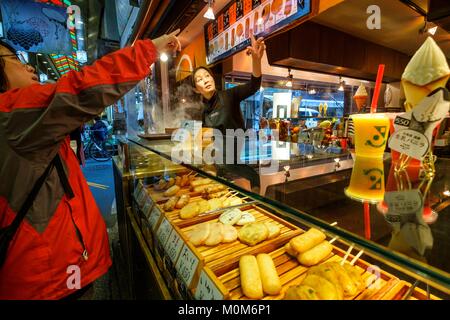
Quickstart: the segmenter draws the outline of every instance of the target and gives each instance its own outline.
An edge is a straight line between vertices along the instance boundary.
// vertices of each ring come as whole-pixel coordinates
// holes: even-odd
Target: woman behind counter
[[[246,129],[242,112],[240,108],[240,102],[255,93],[261,87],[261,60],[265,50],[265,45],[262,37],[257,40],[251,35],[251,46],[247,47],[247,54],[252,56],[252,75],[249,83],[231,88],[231,89],[220,91],[216,89],[215,83],[212,72],[207,67],[199,67],[194,70],[192,76],[192,83],[195,92],[201,94],[203,102],[205,106],[202,115],[203,126],[206,127],[219,129],[224,135],[226,129]]]
[[[252,75],[249,83],[231,88],[227,90],[217,90],[215,84],[212,72],[207,67],[199,67],[194,70],[192,76],[192,83],[195,92],[201,94],[204,105],[202,116],[203,127],[219,129],[224,136],[227,129],[246,129],[243,115],[240,106],[240,102],[255,93],[261,86],[261,60],[265,50],[265,45],[262,37],[257,40],[251,34],[251,46],[247,47],[247,55],[251,55],[252,59]],[[226,176],[231,172],[236,174],[241,177],[247,178],[250,182],[252,191],[259,192],[260,181],[258,173],[249,165],[236,163],[240,153],[237,149],[237,144],[234,145],[234,163],[223,166],[219,165],[217,175]],[[225,152],[227,149],[224,142],[224,148],[223,152],[225,161],[226,157]]]

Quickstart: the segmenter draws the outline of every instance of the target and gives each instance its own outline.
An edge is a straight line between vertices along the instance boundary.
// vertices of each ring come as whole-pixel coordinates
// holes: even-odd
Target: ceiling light
[[[49,63],[47,61],[43,61],[44,65],[45,64]]]
[[[428,33],[432,35],[436,35],[435,34],[437,30],[437,26],[433,27],[432,27],[427,30]]]
[[[166,53],[163,52],[160,56],[160,60],[163,62],[167,62],[168,61],[168,57]]]
[[[208,8],[203,17],[214,21],[215,17],[212,6],[213,2],[213,0],[205,0],[205,2],[208,2]]]
[[[291,73],[291,71],[292,70],[288,69],[288,73],[287,80],[285,84],[286,87],[291,88],[292,88],[293,84],[293,77]]]
[[[309,90],[308,89],[308,94],[313,95],[317,93],[315,89],[313,88]]]
[[[429,33],[431,35],[435,35],[435,34],[437,30],[437,26],[428,22],[427,19],[426,15],[424,18],[424,23],[423,27],[419,29],[419,34]]]
[[[443,192],[443,196],[444,195],[448,197],[450,197],[450,191],[448,190],[446,190]]]

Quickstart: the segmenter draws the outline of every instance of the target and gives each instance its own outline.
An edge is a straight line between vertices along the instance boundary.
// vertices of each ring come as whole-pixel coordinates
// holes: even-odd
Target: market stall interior
[[[450,299],[450,256],[448,231],[450,227],[450,127],[449,114],[450,5],[444,0],[254,0],[88,1],[26,0],[51,6],[56,11],[42,10],[42,14],[58,27],[65,23],[58,16],[72,4],[81,8],[81,17],[72,16],[66,46],[48,42],[42,52],[23,52],[26,61],[36,66],[42,83],[55,81],[71,70],[78,71],[86,64],[114,50],[179,29],[182,52],[172,55],[161,55],[146,78],[107,110],[107,119],[111,120],[115,146],[106,160],[112,159],[115,188],[119,241],[112,246],[115,267],[120,275],[118,286],[122,299],[182,299],[421,300]],[[207,66],[212,72],[217,90],[231,90],[252,80],[253,62],[246,49],[252,36],[265,38],[266,52],[262,60],[261,88],[239,104],[246,130],[243,136],[229,135],[215,139],[201,121],[206,102],[192,86],[191,72],[198,66]],[[0,36],[27,46],[28,42],[9,31],[20,16],[13,1],[0,2]],[[240,143],[232,151],[240,163],[223,163],[217,143],[231,137]],[[27,16],[33,28],[39,23]]]

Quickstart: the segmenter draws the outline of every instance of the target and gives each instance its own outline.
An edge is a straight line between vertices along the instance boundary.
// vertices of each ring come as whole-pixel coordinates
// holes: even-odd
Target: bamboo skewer
[[[352,244],[348,249],[345,255],[340,263],[342,265],[344,265],[349,255],[353,249],[354,247]]]
[[[334,237],[333,239],[328,242],[331,244],[336,241],[339,237]]]
[[[95,183],[93,182],[87,182],[88,185],[94,187],[105,190],[109,188],[109,186]]]
[[[364,252],[364,250],[361,250],[353,259],[350,263],[350,265],[354,265]]]

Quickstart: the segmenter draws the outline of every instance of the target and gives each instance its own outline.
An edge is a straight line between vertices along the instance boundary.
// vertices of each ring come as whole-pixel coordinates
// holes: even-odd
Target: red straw
[[[366,239],[370,239],[371,238],[371,234],[370,215],[370,207],[368,202],[364,202],[364,221],[365,237]]]
[[[377,105],[381,87],[385,66],[384,64],[380,64],[378,68],[377,76],[376,81],[373,98],[372,99],[371,109],[371,113],[376,113],[377,109]],[[370,239],[371,237],[370,214],[370,206],[368,202],[364,202],[364,223],[365,235],[366,239]]]
[[[376,81],[373,98],[372,99],[371,109],[371,113],[376,113],[377,109],[377,105],[380,91],[383,77],[385,65],[384,64],[380,64],[378,68],[378,71]]]

